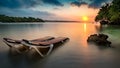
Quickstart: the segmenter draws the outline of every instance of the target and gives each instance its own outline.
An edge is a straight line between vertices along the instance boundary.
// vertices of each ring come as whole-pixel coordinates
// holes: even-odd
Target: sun
[[[82,16],[82,20],[84,21],[88,21],[88,16]]]

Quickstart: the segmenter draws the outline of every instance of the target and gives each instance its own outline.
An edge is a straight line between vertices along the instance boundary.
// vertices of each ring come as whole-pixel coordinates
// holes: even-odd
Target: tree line
[[[0,15],[0,22],[45,22],[43,20],[39,18],[27,17],[15,17],[3,15]]]
[[[95,19],[96,22],[100,21],[100,23],[112,24],[116,24],[120,25],[120,0],[114,0],[110,3],[107,3],[101,7],[100,12],[99,10],[98,14]]]

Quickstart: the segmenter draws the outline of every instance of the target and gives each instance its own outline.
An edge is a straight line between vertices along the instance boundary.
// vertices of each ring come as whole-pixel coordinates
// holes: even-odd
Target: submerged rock
[[[105,46],[109,46],[110,47],[111,42],[106,39],[108,39],[108,35],[102,34],[92,34],[94,35],[90,35],[87,40],[88,43],[95,43],[97,45]]]

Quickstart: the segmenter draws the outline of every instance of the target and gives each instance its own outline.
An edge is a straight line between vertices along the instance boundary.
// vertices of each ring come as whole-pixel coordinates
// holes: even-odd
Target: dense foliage
[[[112,3],[107,3],[103,6],[101,7],[100,12],[99,10],[97,17],[96,15],[95,21],[103,21],[103,20],[108,22],[108,24],[120,24],[120,0],[113,0]]]
[[[30,17],[12,17],[4,15],[0,15],[0,22],[44,22],[42,19]]]

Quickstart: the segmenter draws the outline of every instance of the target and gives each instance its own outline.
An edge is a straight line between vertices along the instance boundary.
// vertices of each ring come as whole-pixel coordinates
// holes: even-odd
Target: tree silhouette
[[[0,22],[45,22],[43,20],[39,18],[27,17],[12,17],[4,15],[0,15]]]
[[[96,15],[95,21],[104,21],[102,20],[107,21],[108,21],[108,24],[120,24],[119,21],[120,23],[120,0],[113,0],[112,3],[107,3],[103,6],[101,7],[100,12],[99,10],[97,17]]]

